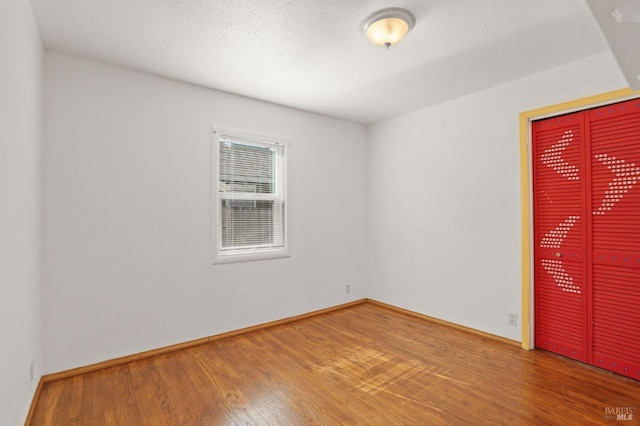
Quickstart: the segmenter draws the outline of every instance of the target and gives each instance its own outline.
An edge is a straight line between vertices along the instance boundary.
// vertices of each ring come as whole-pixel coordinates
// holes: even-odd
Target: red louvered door
[[[535,255],[535,346],[548,350],[640,380],[640,100],[634,100],[535,122],[532,126],[534,164],[533,168]]]
[[[586,262],[585,255],[584,184],[584,143],[584,117],[582,113],[577,113],[537,122],[532,125],[534,164],[534,213],[535,247],[534,255],[535,271],[535,346],[585,362],[587,361],[587,297],[584,280]]]
[[[640,380],[640,99],[589,110],[589,125],[590,169],[591,173],[590,186],[591,209],[592,213],[591,236],[592,259],[591,296],[592,301],[590,313],[592,327],[590,331],[592,344],[592,355],[588,361],[592,364]]]

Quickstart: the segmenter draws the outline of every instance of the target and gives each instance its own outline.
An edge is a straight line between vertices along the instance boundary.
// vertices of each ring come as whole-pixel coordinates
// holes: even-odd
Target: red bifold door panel
[[[542,348],[640,380],[640,99],[534,122],[532,126],[533,146],[534,260],[535,346]]]
[[[588,144],[590,148],[589,163],[591,175],[589,188],[592,220],[590,228],[591,294],[590,318],[592,323],[591,331],[591,364],[640,380],[640,100],[634,100],[588,111],[589,125]]]
[[[577,113],[534,123],[532,129],[534,137],[534,209],[535,249],[534,253],[535,269],[535,342],[537,346],[587,363],[587,293],[585,287],[586,258],[584,252],[586,229],[585,225],[584,154],[584,114]]]

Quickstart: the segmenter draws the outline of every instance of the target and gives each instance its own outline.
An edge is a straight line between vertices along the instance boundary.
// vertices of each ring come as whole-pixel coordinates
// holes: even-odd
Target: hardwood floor
[[[102,370],[44,384],[31,425],[305,425],[309,424],[426,425],[450,424],[561,425],[616,424],[615,408],[632,415],[632,420],[621,424],[637,424],[640,416],[640,382],[620,376],[543,351],[528,351],[438,324],[403,315],[372,304],[366,303],[338,311]]]

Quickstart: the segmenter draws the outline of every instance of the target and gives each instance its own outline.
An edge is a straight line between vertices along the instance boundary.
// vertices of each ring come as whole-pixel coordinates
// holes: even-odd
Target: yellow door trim
[[[533,227],[532,220],[530,165],[531,165],[530,144],[530,125],[533,120],[573,112],[620,101],[639,96],[640,92],[627,88],[610,92],[527,111],[520,113],[520,160],[521,182],[521,230],[522,252],[522,290],[521,333],[523,349],[530,350],[534,348],[533,335],[533,319],[532,238]]]

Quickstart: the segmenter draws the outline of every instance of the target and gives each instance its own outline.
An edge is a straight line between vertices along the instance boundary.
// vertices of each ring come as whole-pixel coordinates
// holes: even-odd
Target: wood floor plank
[[[552,425],[595,425],[612,423],[611,409],[632,407],[633,420],[626,424],[639,424],[640,382],[539,350],[527,351],[483,337],[366,303],[294,322],[255,331],[89,373],[44,384],[30,425],[226,425],[241,424],[274,425],[330,425],[353,424],[382,425],[494,424],[515,425],[545,424]]]

